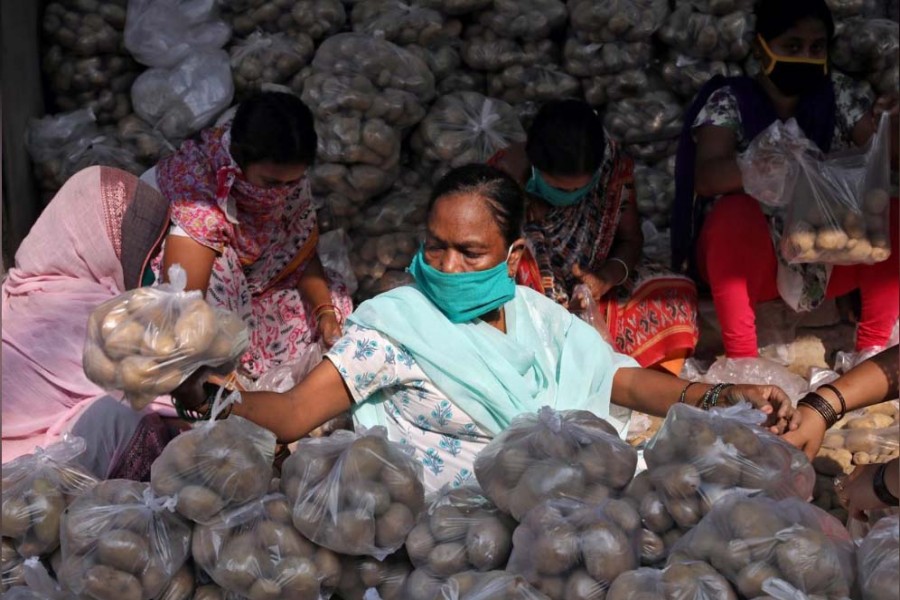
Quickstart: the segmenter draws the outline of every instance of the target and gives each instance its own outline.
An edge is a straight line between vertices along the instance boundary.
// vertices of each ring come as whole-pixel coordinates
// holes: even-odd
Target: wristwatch
[[[889,506],[900,506],[900,499],[892,493],[887,487],[885,481],[885,474],[888,464],[889,463],[882,463],[875,472],[873,482],[873,490],[876,496],[880,501]]]

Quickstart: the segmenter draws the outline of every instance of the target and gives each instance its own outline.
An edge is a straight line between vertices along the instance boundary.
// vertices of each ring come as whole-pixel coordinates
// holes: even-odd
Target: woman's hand
[[[340,338],[343,334],[342,329],[334,314],[326,313],[321,316],[318,322],[318,326],[322,341],[326,349],[330,349]]]
[[[857,467],[848,475],[843,475],[835,478],[835,491],[840,502],[847,510],[850,517],[863,521],[869,520],[864,511],[888,507],[876,495],[874,491],[874,480],[876,472],[882,466],[879,464],[872,464]]]
[[[814,410],[806,406],[799,406],[795,413],[799,421],[799,427],[784,434],[784,439],[805,453],[811,461],[815,458],[823,440],[826,430],[825,420]]]
[[[801,422],[787,394],[780,387],[768,385],[735,384],[724,389],[721,393],[727,404],[737,404],[741,402],[748,402],[755,408],[767,415],[765,426],[774,433],[779,435],[789,430],[795,430]]]
[[[572,275],[588,288],[594,301],[599,302],[603,296],[611,290],[614,286],[614,282],[607,281],[604,277],[599,274],[584,270],[576,263],[572,269]],[[585,299],[579,298],[572,299],[570,308],[577,311],[585,309]]]

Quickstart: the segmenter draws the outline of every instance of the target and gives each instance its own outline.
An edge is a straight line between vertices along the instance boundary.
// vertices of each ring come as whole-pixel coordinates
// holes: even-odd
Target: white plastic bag
[[[24,560],[22,567],[22,584],[4,591],[3,600],[76,600],[75,596],[61,586],[49,573],[44,565],[35,556]]]
[[[358,282],[349,256],[350,244],[350,238],[342,228],[321,234],[317,247],[317,252],[324,269],[338,274],[345,285],[350,296],[355,294],[358,288]]]
[[[231,30],[225,23],[217,18],[215,0],[129,0],[125,31],[125,46],[139,62],[150,67],[171,68],[197,51],[221,49],[231,37]]]
[[[862,600],[888,600],[896,597],[897,590],[900,585],[900,514],[881,519],[860,544],[857,555],[857,561],[859,572],[859,580],[862,593]]]
[[[215,119],[217,115],[231,104],[234,92],[229,56],[225,50],[194,50],[183,60],[170,68],[151,68],[140,75],[135,81],[131,89],[132,102],[136,113],[162,133],[170,141],[180,140],[195,133]]]

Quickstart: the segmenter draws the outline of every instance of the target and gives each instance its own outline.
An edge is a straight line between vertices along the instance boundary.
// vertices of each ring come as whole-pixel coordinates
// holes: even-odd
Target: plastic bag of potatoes
[[[638,537],[641,518],[629,503],[612,499],[587,504],[570,499],[556,499],[540,503],[527,513],[513,534],[513,551],[507,566],[509,572],[522,575],[537,589],[553,600],[584,599],[599,598],[620,574],[639,567]]]
[[[372,557],[358,556],[341,556],[341,576],[336,595],[343,600],[362,600],[371,598],[370,590],[374,590],[382,600],[412,600],[405,595],[406,581],[413,569],[405,552],[401,550],[381,560]]]
[[[79,595],[99,600],[150,600],[163,591],[185,562],[189,554],[192,530],[190,523],[172,510],[175,500],[171,497],[157,497],[146,483],[124,480],[108,480],[99,483],[88,492],[76,499],[65,512],[61,524],[62,560],[59,577],[66,587]]]
[[[314,46],[313,39],[303,33],[289,38],[286,34],[267,34],[257,31],[244,40],[232,46],[230,50],[230,58],[236,93],[246,93],[261,89],[262,84],[271,83],[282,84],[290,81],[297,72],[308,63],[313,54]]]
[[[405,547],[412,563],[415,567],[438,579],[445,579],[456,574],[471,570],[483,572],[501,569],[506,565],[511,550],[512,534],[515,524],[509,517],[499,511],[475,484],[458,488],[444,487],[430,500],[427,508],[421,515],[417,524],[408,534]]]
[[[422,480],[422,466],[403,445],[388,441],[384,428],[376,427],[362,433],[337,431],[328,438],[300,440],[296,450],[285,462],[282,468],[281,487],[291,502],[294,526],[313,542],[342,554],[365,555],[383,558],[401,547],[424,507],[424,490]]]
[[[435,600],[549,600],[547,596],[538,591],[526,581],[523,577],[499,570],[481,573],[473,571],[457,574],[441,587]],[[571,600],[583,600],[574,595]]]
[[[648,41],[669,15],[669,6],[666,0],[569,0],[568,4],[572,28],[579,39],[589,42],[637,41]]]
[[[668,560],[669,565],[691,560],[706,561],[730,582],[744,599],[764,596],[763,585],[770,579],[780,579],[809,597],[836,599],[849,597],[855,579],[854,548],[849,533],[839,521],[817,507],[797,498],[777,500],[760,496],[751,498],[735,494],[717,504],[699,525],[685,535],[673,548]]]
[[[258,499],[266,493],[271,477],[276,441],[273,433],[241,417],[231,416],[223,420],[215,420],[219,413],[231,402],[239,401],[239,393],[234,393],[227,398],[217,398],[211,411],[210,420],[199,423],[192,430],[182,433],[170,442],[151,466],[151,485],[154,492],[162,496],[173,496],[177,498],[175,510],[190,520],[200,523],[207,522],[221,512]]]
[[[657,566],[665,561],[671,549],[687,530],[678,526],[666,507],[650,476],[650,471],[641,471],[626,488],[623,493],[622,499],[630,503],[638,512],[641,519],[642,527],[639,537],[641,564],[645,566]]]
[[[514,65],[548,64],[557,61],[559,52],[555,44],[549,39],[530,41],[519,41],[501,36],[489,28],[479,24],[473,24],[465,28],[463,35],[462,58],[466,65],[475,70],[491,72],[498,71]]]
[[[692,99],[705,83],[717,75],[728,77],[739,76],[743,74],[743,68],[738,64],[719,61],[713,61],[688,57],[678,53],[670,53],[669,57],[662,63],[661,74],[668,87],[678,95],[686,99]]]
[[[555,64],[533,65],[521,64],[509,67],[499,72],[488,74],[488,95],[505,101],[514,105],[530,102],[543,103],[552,100],[577,97],[581,92],[581,85],[579,80],[564,72],[560,66]]]
[[[900,433],[895,425],[879,429],[853,428],[832,429],[826,432],[819,454],[813,463],[818,471],[831,475],[835,475],[852,470],[853,466],[884,463],[897,457],[900,452]],[[826,463],[837,463],[837,469],[831,466],[826,467]]]
[[[424,160],[437,162],[444,166],[452,168],[471,163],[484,163],[498,151],[514,143],[526,141],[526,134],[513,109],[506,103],[475,92],[459,92],[440,97],[433,105],[414,133],[411,142],[412,147]]]
[[[835,37],[830,55],[836,66],[846,71],[867,78],[877,93],[886,94],[897,90],[900,77],[900,67],[897,54],[900,49],[900,33],[897,29],[897,22],[886,19],[852,19],[844,23]]]
[[[605,117],[605,126],[611,137],[626,144],[638,143],[661,140],[667,140],[677,137],[681,132],[683,113],[679,101],[672,93],[665,90],[656,90],[639,97],[624,99],[608,106]]]
[[[687,561],[671,565],[662,570],[643,567],[623,574],[617,578],[608,591],[605,600],[738,600],[729,582],[707,563],[698,561]]]
[[[141,288],[127,292],[99,306],[90,316],[83,358],[84,371],[90,380],[107,389],[124,390],[126,398],[135,410],[141,410],[158,396],[170,393],[201,366],[217,367],[228,364],[240,357],[249,344],[248,333],[241,320],[235,314],[209,306],[199,291],[185,291],[188,276],[178,264],[169,270],[169,284],[151,288]]]
[[[664,43],[689,56],[720,61],[740,61],[747,57],[750,51],[755,22],[754,16],[750,12],[738,11],[719,17],[694,11],[690,4],[680,2],[659,31],[658,36]]]
[[[781,256],[790,263],[871,264],[886,260],[891,254],[889,234],[890,202],[889,131],[890,117],[883,114],[876,134],[865,148],[823,156],[821,152],[799,150],[792,152],[798,169],[798,175],[793,189],[780,245]]]
[[[652,221],[655,226],[664,227],[668,225],[675,194],[675,182],[674,177],[659,169],[640,164],[636,164],[634,172],[634,183],[636,203],[640,215]]]
[[[3,600],[76,600],[75,596],[61,586],[50,574],[46,568],[36,556],[24,560],[21,568],[20,583],[9,589],[4,588]],[[161,599],[159,600],[174,600],[174,599]]]
[[[880,519],[859,545],[857,556],[859,579],[863,600],[888,600],[895,597],[900,586],[900,516],[894,515]]]
[[[760,427],[765,417],[746,402],[735,406],[704,411],[684,404],[677,404],[671,408],[660,430],[648,444],[644,452],[651,479],[666,509],[678,526],[686,529],[695,525],[721,498],[739,488],[747,492],[761,493],[774,498],[796,497],[804,500],[811,497],[815,479],[814,470],[804,454],[777,436]]]
[[[450,33],[445,27],[445,20],[442,14],[432,9],[422,7],[415,3],[402,0],[362,0],[353,6],[351,14],[351,23],[355,32],[373,35],[390,42],[403,46],[413,44],[427,48],[449,43]]]
[[[150,67],[171,68],[198,50],[212,50],[222,48],[231,36],[231,29],[225,22],[218,18],[216,2],[212,0],[201,0],[194,2],[182,2],[178,0],[129,0],[124,36],[125,47],[139,62]]]
[[[221,514],[214,521],[196,527],[191,545],[194,561],[224,590],[243,598],[281,600],[316,600],[329,597],[341,580],[341,567],[339,557],[328,550],[316,546],[295,530],[291,522],[291,511],[287,500],[282,494],[270,494],[250,504]]]
[[[479,22],[502,37],[513,39],[517,38],[529,41],[534,41],[546,39],[566,24],[568,14],[565,4],[560,0],[495,0],[492,7],[479,15]]]
[[[21,557],[46,556],[54,552],[60,544],[60,519],[68,504],[74,499],[88,490],[96,483],[96,479],[77,464],[76,460],[85,450],[85,441],[78,437],[69,437],[44,449],[38,447],[35,452],[18,457],[2,466],[2,518],[0,522],[0,532],[4,539],[4,554],[7,544],[12,544]]]
[[[659,89],[659,85],[655,78],[645,70],[635,69],[608,75],[596,76],[582,81],[586,101],[593,106],[599,107],[611,102],[619,101],[627,98],[643,96],[652,89]]]
[[[16,550],[14,542],[11,538],[4,537],[0,539],[0,592],[7,592],[10,588],[19,587],[26,585],[24,578],[24,559]]]
[[[634,475],[637,462],[637,452],[618,436],[616,429],[606,421],[587,411],[581,410],[556,411],[545,406],[536,414],[523,415],[513,420],[510,426],[492,440],[477,456],[474,467],[477,480],[487,496],[503,511],[520,521],[529,510],[542,501],[555,498],[572,498],[589,502],[598,502],[616,493],[627,485]]]
[[[581,42],[577,38],[569,37],[563,46],[564,68],[570,74],[577,77],[596,77],[615,74],[625,71],[643,68],[650,62],[653,54],[653,46],[647,42],[611,42],[607,43]]]

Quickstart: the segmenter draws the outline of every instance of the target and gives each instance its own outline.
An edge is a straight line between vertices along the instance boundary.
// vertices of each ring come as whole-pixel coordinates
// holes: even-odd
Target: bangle
[[[734,384],[720,383],[715,385],[706,391],[703,396],[699,407],[702,410],[707,410],[717,405],[719,396],[722,390],[732,386]]]
[[[877,469],[874,475],[873,482],[873,492],[879,500],[888,506],[900,506],[900,499],[891,492],[887,487],[885,480],[885,475],[887,467],[889,463],[882,463]]]
[[[692,382],[690,382],[685,386],[681,392],[678,402],[679,403],[684,403],[686,398],[686,394],[689,388],[694,385],[698,383],[700,383],[696,381]]]
[[[807,406],[822,416],[826,424],[826,429],[832,427],[838,420],[837,414],[829,402],[819,395],[812,392],[798,402],[798,406],[802,405]]]
[[[621,264],[625,270],[625,275],[620,281],[615,284],[617,286],[624,284],[628,280],[630,273],[629,268],[625,261],[619,258],[615,257],[607,258],[607,262],[615,261]]]
[[[833,392],[837,397],[839,401],[841,406],[841,410],[837,417],[838,420],[842,419],[846,414],[847,408],[845,399],[843,395],[834,385],[830,384],[825,384],[821,386],[820,385],[819,389],[827,389]]]
[[[333,304],[322,304],[315,307],[313,313],[317,323],[324,314],[334,314],[340,324],[343,320],[343,316],[339,308]]]
[[[714,387],[710,403],[710,407],[714,407],[717,406],[719,398],[722,392],[728,388],[733,386],[733,384],[727,383],[721,383]]]

